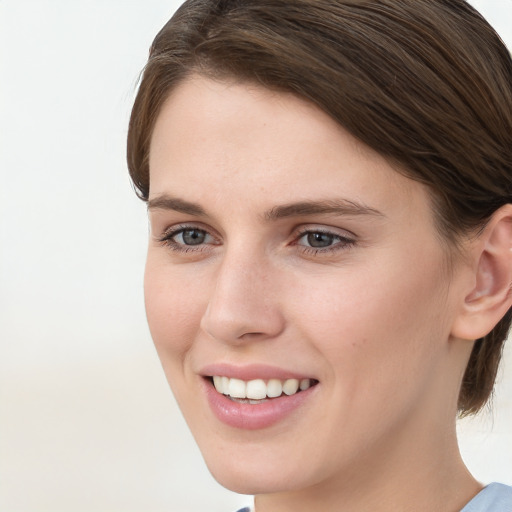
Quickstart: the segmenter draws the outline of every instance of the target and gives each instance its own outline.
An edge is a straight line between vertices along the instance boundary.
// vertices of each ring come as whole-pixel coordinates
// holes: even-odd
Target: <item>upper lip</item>
[[[231,378],[235,378],[246,381],[261,379],[267,380],[272,379],[286,380],[287,379],[300,379],[314,378],[310,375],[306,375],[295,371],[282,368],[275,366],[263,364],[235,365],[224,363],[213,363],[202,367],[199,373],[204,377],[219,376],[223,376]]]

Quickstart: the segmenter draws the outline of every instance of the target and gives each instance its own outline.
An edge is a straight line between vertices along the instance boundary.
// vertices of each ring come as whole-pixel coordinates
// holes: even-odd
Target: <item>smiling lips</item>
[[[211,377],[206,377],[202,380],[208,403],[215,417],[223,423],[237,429],[249,430],[264,429],[284,420],[296,410],[302,407],[316,391],[319,383],[316,379],[304,378],[253,378],[248,380],[222,375],[217,374]],[[269,369],[261,373],[268,373]],[[229,373],[237,373],[235,370]]]
[[[305,391],[317,382],[310,379],[298,379],[292,378],[284,380],[273,378],[266,381],[262,379],[257,379],[246,381],[240,379],[223,376],[213,376],[213,381],[216,391],[236,401],[243,401],[242,403],[258,404],[270,398],[276,398],[282,395],[291,396],[300,391]]]

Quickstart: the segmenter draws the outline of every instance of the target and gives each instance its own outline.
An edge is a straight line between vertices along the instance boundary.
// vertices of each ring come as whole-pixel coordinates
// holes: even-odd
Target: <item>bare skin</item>
[[[252,85],[218,82],[195,76],[174,90],[158,118],[151,145],[149,210],[151,229],[145,280],[146,307],[151,332],[166,375],[212,474],[223,485],[239,493],[256,494],[256,512],[459,511],[482,487],[468,472],[459,454],[455,430],[458,389],[475,338],[495,321],[489,316],[475,318],[483,285],[478,271],[486,241],[468,242],[466,255],[449,270],[446,250],[435,228],[428,190],[395,171],[386,160],[354,139],[321,111],[293,95],[271,92]],[[203,391],[212,379],[202,370],[213,363],[240,369],[252,364],[270,365],[306,376],[318,384],[301,406],[270,426],[249,430],[226,424],[214,415]],[[498,218],[491,228],[502,225]]]

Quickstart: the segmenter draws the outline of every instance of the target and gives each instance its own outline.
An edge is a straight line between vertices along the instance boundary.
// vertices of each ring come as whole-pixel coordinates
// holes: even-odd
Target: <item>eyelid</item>
[[[219,236],[216,231],[209,226],[204,224],[200,222],[190,221],[192,222],[181,222],[174,224],[168,226],[163,229],[158,237],[160,239],[165,237],[172,236],[180,232],[187,230],[196,230],[203,231],[211,235],[214,239],[219,239]]]
[[[306,224],[298,227],[294,236],[299,237],[309,233],[322,233],[345,239],[350,239],[355,241],[357,237],[354,233],[346,229],[323,225],[313,224]]]
[[[199,223],[195,222],[188,223],[183,223],[175,224],[166,228],[156,239],[160,244],[176,252],[199,252],[208,250],[208,246],[219,245],[219,237],[212,229]],[[214,243],[210,242],[193,245],[182,244],[174,240],[175,237],[187,230],[195,230],[203,232],[214,240]]]
[[[297,227],[292,234],[292,240],[289,246],[294,246],[305,254],[314,255],[325,255],[339,251],[345,251],[356,244],[357,238],[355,234],[345,229],[330,226],[314,224],[308,224]],[[156,241],[166,248],[178,253],[199,253],[212,250],[212,246],[221,245],[221,240],[218,234],[210,226],[206,226],[199,222],[192,221],[172,225],[166,228],[159,236],[155,236]],[[175,237],[187,230],[196,230],[204,233],[212,239],[195,245],[189,245],[175,240]],[[300,243],[299,242],[305,235],[319,233],[328,235],[334,238],[334,244],[323,247],[316,247]]]
[[[323,225],[324,226],[314,225],[305,225],[300,227],[294,235],[292,245],[300,248],[300,250],[306,254],[321,255],[326,255],[334,252],[346,250],[354,246],[357,242],[357,238],[355,234],[347,230]],[[313,234],[318,233],[331,236],[337,240],[337,242],[325,247],[315,247],[298,243],[302,238],[309,234]]]

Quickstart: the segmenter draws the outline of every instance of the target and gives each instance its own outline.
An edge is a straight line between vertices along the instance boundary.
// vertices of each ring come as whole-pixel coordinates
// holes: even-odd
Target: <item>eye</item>
[[[205,231],[193,228],[195,229],[185,229],[180,232],[175,234],[173,237],[176,242],[192,246],[199,245],[203,243],[207,240],[209,235]]]
[[[356,243],[355,239],[328,231],[319,229],[306,229],[301,232],[296,240],[295,245],[300,246],[302,250],[315,253],[315,254],[344,249],[353,245]]]
[[[331,234],[327,233],[319,232],[312,232],[305,235],[301,238],[310,246],[314,248],[323,248],[331,246],[335,241],[335,236]]]
[[[185,252],[202,250],[207,245],[217,245],[217,241],[208,231],[192,226],[178,226],[172,228],[165,232],[159,240],[159,242],[175,251]]]

